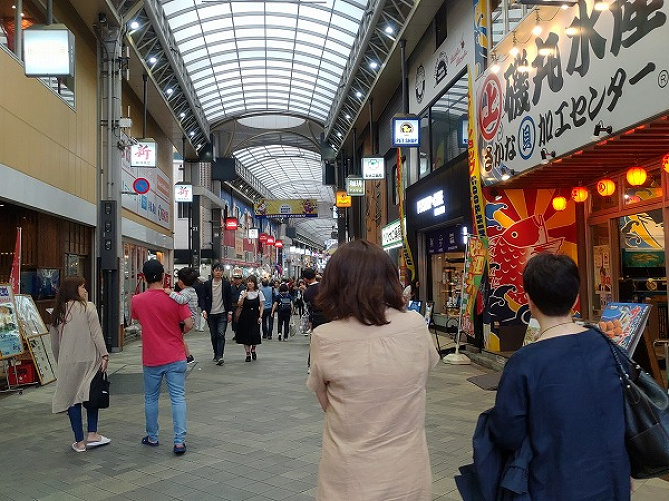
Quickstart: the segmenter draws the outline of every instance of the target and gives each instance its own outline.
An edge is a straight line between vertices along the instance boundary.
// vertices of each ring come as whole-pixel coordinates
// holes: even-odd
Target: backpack
[[[289,294],[280,294],[279,297],[279,307],[278,309],[279,313],[289,313],[291,310],[292,302],[291,298]]]

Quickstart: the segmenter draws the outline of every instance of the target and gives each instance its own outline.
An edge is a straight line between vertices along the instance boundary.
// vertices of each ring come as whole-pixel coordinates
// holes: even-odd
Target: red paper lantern
[[[274,242],[274,246],[277,248],[282,248],[283,246],[283,241],[279,239],[278,239]]]
[[[269,235],[268,236],[265,242],[265,244],[266,244],[271,246],[275,244],[275,239],[273,236]]]
[[[669,173],[669,153],[668,153],[663,156],[661,163],[662,168],[668,173]]]
[[[599,180],[597,184],[597,189],[598,193],[602,196],[610,196],[614,193],[616,188],[615,184],[613,180],[609,178],[604,178]]]
[[[567,205],[567,200],[565,197],[561,196],[557,196],[552,199],[552,205],[555,211],[563,211],[566,209]]]
[[[646,181],[647,177],[647,173],[644,167],[636,166],[629,169],[626,174],[626,178],[630,186],[639,186],[643,185]]]
[[[238,228],[239,224],[237,218],[233,217],[229,217],[225,219],[225,229],[228,230],[235,230]]]
[[[584,202],[589,197],[589,193],[587,189],[587,188],[580,186],[572,189],[571,195],[572,199],[576,202]]]
[[[259,242],[264,243],[266,242],[269,236],[268,234],[264,233],[260,233],[258,238],[259,240]]]

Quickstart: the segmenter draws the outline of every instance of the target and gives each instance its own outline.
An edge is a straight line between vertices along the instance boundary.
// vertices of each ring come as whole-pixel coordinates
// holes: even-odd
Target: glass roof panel
[[[329,114],[356,36],[370,0],[269,0],[265,2],[254,0],[160,0],[206,118],[214,128],[223,121],[248,115],[279,114],[308,117],[323,125]],[[316,198],[321,202],[334,203],[332,188],[321,185],[321,161],[319,152],[280,144],[248,147],[232,153],[276,198]],[[333,221],[326,219],[322,221],[300,221],[299,227],[316,234],[329,233]],[[270,140],[279,143],[283,140],[278,135]]]

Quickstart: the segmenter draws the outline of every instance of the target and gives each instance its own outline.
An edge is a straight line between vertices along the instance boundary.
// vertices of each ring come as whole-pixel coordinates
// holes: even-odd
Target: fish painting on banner
[[[530,314],[522,282],[522,273],[527,262],[531,257],[541,252],[548,252],[568,255],[577,261],[575,210],[574,204],[568,204],[567,210],[558,212],[553,208],[551,202],[556,191],[543,189],[537,190],[499,190],[500,199],[495,199],[489,195],[488,190],[484,190],[487,233],[489,238],[489,276],[490,290],[487,300],[487,311],[490,316],[490,323],[494,325],[511,325],[529,322]],[[486,340],[486,348],[491,343],[494,347],[495,339]]]

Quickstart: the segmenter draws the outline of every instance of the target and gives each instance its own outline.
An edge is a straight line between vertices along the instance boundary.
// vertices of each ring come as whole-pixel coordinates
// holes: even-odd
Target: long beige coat
[[[425,429],[426,384],[429,370],[440,360],[422,316],[417,313],[387,309],[389,324],[384,326],[366,326],[353,319],[336,321],[314,328],[311,343],[311,370],[307,385],[313,391],[325,389],[328,399],[328,406],[325,416],[321,459],[319,467],[317,497],[318,501],[430,501],[432,484]]]
[[[88,301],[85,306],[78,302],[70,301],[67,306],[69,312],[66,318],[66,322],[56,327],[50,325],[52,349],[58,365],[56,387],[52,403],[52,413],[66,412],[73,404],[82,403],[88,400],[91,381],[101,366],[103,356],[108,354],[95,305]]]

